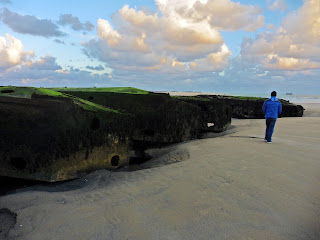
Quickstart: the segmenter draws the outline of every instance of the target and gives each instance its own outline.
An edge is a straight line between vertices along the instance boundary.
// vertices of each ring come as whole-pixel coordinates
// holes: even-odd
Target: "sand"
[[[320,104],[304,105],[306,109],[305,118],[282,118],[277,121],[272,144],[266,144],[264,140],[265,120],[233,120],[231,128],[224,134],[209,134],[202,139],[179,144],[163,149],[148,150],[154,158],[140,166],[141,170],[112,172],[105,170],[100,170],[87,175],[83,178],[59,184],[35,185],[0,197],[0,208],[7,208],[17,214],[17,224],[8,232],[7,239],[30,239],[34,240],[59,239],[193,239],[320,239]]]

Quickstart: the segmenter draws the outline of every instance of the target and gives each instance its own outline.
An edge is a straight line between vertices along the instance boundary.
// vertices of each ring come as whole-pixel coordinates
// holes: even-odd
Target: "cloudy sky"
[[[195,91],[229,93],[263,93],[275,90],[281,93],[290,92],[305,94],[320,94],[320,0],[141,0],[100,1],[96,0],[56,0],[52,1],[34,0],[0,0],[0,85],[8,85],[54,87],[94,87],[130,86],[151,90]]]

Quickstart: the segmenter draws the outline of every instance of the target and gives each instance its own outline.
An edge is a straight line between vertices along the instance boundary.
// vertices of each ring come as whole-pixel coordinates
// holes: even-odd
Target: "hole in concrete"
[[[146,135],[149,136],[154,136],[155,132],[151,129],[146,129],[142,132]]]
[[[213,123],[207,123],[207,127],[212,127],[216,124]]]
[[[24,158],[20,157],[12,157],[10,161],[13,166],[17,169],[19,170],[23,170],[25,169],[27,164]]]
[[[91,128],[92,130],[96,130],[100,128],[100,120],[99,119],[95,117],[94,119],[93,117],[91,124]]]
[[[111,165],[114,166],[119,166],[119,163],[120,159],[118,155],[114,155],[111,159]]]
[[[14,90],[2,90],[1,93],[10,93],[14,92]]]
[[[93,100],[93,96],[89,96],[89,100]]]

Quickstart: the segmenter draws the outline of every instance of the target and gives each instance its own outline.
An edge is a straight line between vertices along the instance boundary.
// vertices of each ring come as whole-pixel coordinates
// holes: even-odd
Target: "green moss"
[[[86,110],[97,112],[100,111],[107,112],[111,112],[120,114],[124,114],[117,110],[106,107],[100,105],[83,99],[69,94],[63,93],[58,92],[46,89],[47,90],[43,92],[45,93],[47,92],[53,94],[48,96],[53,96],[69,98],[73,100],[74,103],[79,105],[81,107]],[[57,94],[55,96],[55,93],[59,93]]]
[[[96,92],[112,92],[116,93],[137,94],[143,95],[147,94],[151,94],[149,93],[151,92],[135,88],[127,87],[122,87],[100,88],[44,88],[26,87],[4,86],[5,87],[0,87],[0,96],[20,97],[27,98],[31,98],[31,97],[34,92],[36,94],[57,97],[67,97],[62,93],[65,92],[72,92],[76,91],[81,92],[89,92],[87,93]],[[11,90],[13,92],[3,92],[1,91]]]
[[[104,107],[100,105],[94,103],[83,99],[78,98],[74,98],[79,104],[82,108],[91,111],[98,111],[111,112],[120,114],[122,113],[117,110],[115,110],[110,108]]]
[[[47,89],[41,88],[37,88],[39,89],[34,89],[36,90],[35,93],[40,95],[44,95],[56,97],[68,97],[65,94],[55,91]]]
[[[75,91],[65,92],[65,93],[100,105],[114,109],[120,110],[125,112],[132,113],[151,111],[151,112],[158,108],[164,102],[170,99],[169,95],[152,93],[146,94],[128,94],[124,93],[104,92],[97,92]]]
[[[227,99],[244,100],[257,101],[261,100],[265,100],[265,98],[256,97],[240,96],[234,96],[216,95],[212,95],[218,98],[216,99]],[[170,96],[175,99],[185,100],[189,100],[206,101],[210,101],[210,99],[202,97],[200,96],[202,95],[199,95],[195,96]]]
[[[18,97],[27,98],[31,98],[32,93],[35,92],[35,88],[29,87],[21,87],[9,86],[7,87],[0,87],[0,96]],[[6,92],[4,91],[9,91],[8,90],[13,92]]]
[[[147,91],[135,88],[129,87],[111,87],[109,88],[53,88],[49,90],[51,90],[63,92],[77,91],[78,92],[108,92],[121,93],[140,94],[149,94],[149,91]]]
[[[175,99],[184,100],[188,100],[203,101],[208,101],[208,102],[212,100],[205,98],[201,97],[201,95],[197,96],[171,96],[171,98]]]
[[[261,100],[265,100],[265,98],[256,97],[240,96],[226,96],[226,98],[235,99],[244,100],[257,101]]]
[[[0,91],[7,90],[15,88],[16,87],[10,86],[2,86],[1,88],[0,86]]]
[[[57,97],[67,97],[63,94],[52,90],[42,88],[28,87],[21,87],[9,86],[7,87],[0,87],[0,96],[20,97],[21,98],[31,98],[33,93],[34,94],[43,95]],[[12,91],[10,92],[5,92],[7,91]]]
[[[118,111],[110,108],[104,107],[100,105],[71,95],[52,90],[52,89],[39,88],[29,87],[22,87],[8,86],[6,87],[0,87],[0,96],[6,96],[24,98],[32,98],[32,94],[43,95],[41,96],[57,97],[57,101],[58,100],[62,98],[68,99],[66,98],[72,99],[73,102],[77,104],[84,109],[87,110],[96,112],[99,111],[118,113],[121,113]],[[13,92],[5,92],[9,90]],[[1,91],[5,91],[4,93]]]

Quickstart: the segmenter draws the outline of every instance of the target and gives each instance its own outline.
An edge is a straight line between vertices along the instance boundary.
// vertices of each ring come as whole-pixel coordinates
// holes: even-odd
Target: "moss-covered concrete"
[[[167,94],[147,93],[149,94],[137,94],[113,92],[97,91],[88,91],[84,90],[80,91],[65,91],[64,89],[63,93],[70,95],[107,107],[125,112],[135,113],[138,112],[153,111],[165,102],[171,100],[170,96]]]
[[[135,150],[148,147],[184,141],[196,138],[200,136],[202,127],[201,110],[198,106],[190,104],[186,102],[177,100],[172,98],[167,94],[154,93],[150,92],[147,94],[134,94],[98,91],[90,92],[84,91],[65,91],[64,89],[63,93],[69,94],[79,98],[88,100],[100,105],[115,109],[121,112],[130,114],[133,127],[131,134],[133,141],[133,147]]]
[[[87,92],[110,92],[119,93],[138,94],[149,94],[150,92],[145,90],[129,87],[113,87],[103,88],[99,88],[93,87],[95,88],[49,88],[47,89],[55,91],[59,91],[66,92],[64,91]]]
[[[131,142],[127,132],[131,129],[128,115],[95,104],[91,102],[87,103],[80,99],[66,95],[62,96],[53,94],[48,95],[35,93],[33,89],[22,89],[24,97],[31,94],[31,98],[23,98],[16,96],[2,96],[9,93],[3,93],[0,97],[0,175],[5,176],[46,181],[57,181],[80,177],[86,172],[102,168],[113,169],[129,163],[129,152],[131,148]]]
[[[227,127],[231,124],[231,120],[232,110],[230,106],[222,102],[217,99],[211,99],[203,97],[201,96],[183,97],[175,97],[176,100],[178,100],[189,103],[195,106],[198,106],[201,110],[202,127],[202,131],[222,132],[227,129]]]
[[[155,93],[133,88],[79,88],[75,89],[63,88],[51,89],[19,87],[0,87],[0,175],[7,176],[48,181],[59,181],[79,177],[88,172],[102,168],[114,169],[127,164],[129,160],[129,151],[134,150],[141,153],[147,148],[185,141],[197,138],[204,132],[208,131],[219,132],[224,131],[231,124],[231,117],[242,118],[263,118],[262,106],[265,99],[211,95],[206,96],[202,95],[190,97],[171,97],[167,94]],[[282,100],[283,106],[282,116],[303,116],[303,108]]]
[[[47,89],[42,88],[26,87],[22,87],[8,86],[6,87],[0,87],[0,96],[14,97],[25,98],[32,98],[32,95],[35,94],[47,96],[58,97],[66,97],[64,94],[59,92]]]
[[[122,92],[98,91],[85,91],[64,91],[59,92],[49,89],[8,87],[0,89],[0,134],[5,137],[0,139],[0,175],[7,176],[48,181],[59,181],[78,177],[85,173],[101,168],[113,169],[129,163],[129,150],[142,151],[149,147],[175,143],[197,138],[203,132],[204,126],[201,107],[187,102],[172,98],[166,94],[158,94],[134,89],[135,93],[125,93],[123,88]],[[142,95],[137,93],[142,91]]]
[[[267,98],[243,97],[238,97],[219,95],[201,95],[201,97],[213,100],[217,100],[230,106],[232,110],[232,117],[242,119],[264,119],[264,114],[262,109],[264,102]],[[280,117],[303,117],[304,108],[300,105],[293,104],[285,100],[279,99],[282,104],[282,108],[283,110]]]

